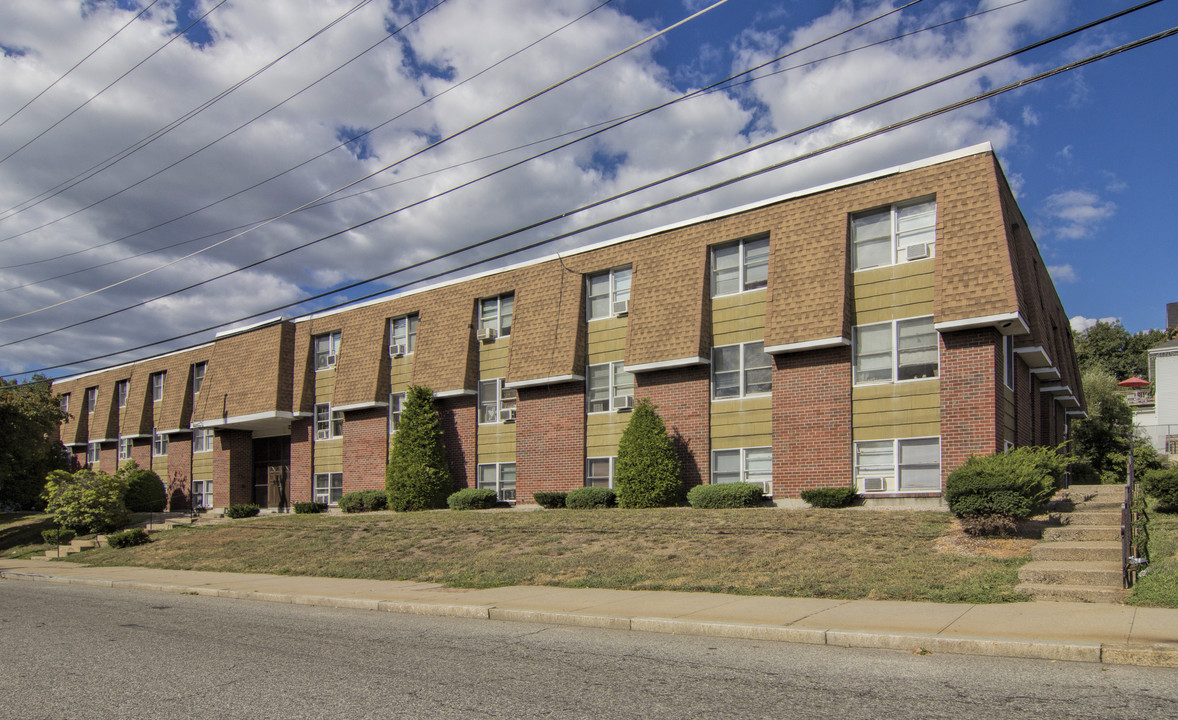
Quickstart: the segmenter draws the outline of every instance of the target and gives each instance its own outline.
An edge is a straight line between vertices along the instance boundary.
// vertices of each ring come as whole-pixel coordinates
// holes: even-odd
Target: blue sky
[[[130,353],[119,351],[297,303],[281,312],[294,315],[433,274],[432,266],[313,302],[299,300],[563,213],[995,56],[1135,3],[1052,0],[925,0],[913,3],[728,0],[685,25],[482,125],[478,122],[711,5],[703,0],[500,0],[413,0],[258,0],[220,5],[186,36],[164,46],[169,36],[216,5],[216,0],[163,0],[128,25],[149,0],[67,2],[0,4],[0,316],[0,371],[5,376],[102,354],[110,357],[51,371],[52,375],[97,367],[209,338],[209,332]],[[940,117],[704,196],[548,245],[533,256],[659,225],[984,142],[992,142],[1075,325],[1116,318],[1133,332],[1163,325],[1165,303],[1177,301],[1173,165],[1178,156],[1173,117],[1178,116],[1178,38],[1172,37]],[[563,232],[765,165],[1178,25],[1178,0],[1165,0],[1128,17],[660,187],[507,239],[447,262],[448,268]],[[865,21],[866,25],[769,68],[834,57],[683,102],[458,190],[450,190],[609,120],[667,102],[740,71]],[[408,209],[238,273],[162,299],[155,298],[409,205]],[[152,135],[247,78],[244,84],[164,135]],[[316,200],[346,186],[348,198],[321,205]],[[106,40],[107,44],[62,78],[63,73]],[[124,157],[118,153],[154,136],[148,145]]]

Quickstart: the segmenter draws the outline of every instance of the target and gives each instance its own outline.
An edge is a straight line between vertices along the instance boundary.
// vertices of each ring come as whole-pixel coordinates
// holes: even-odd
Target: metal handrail
[[[1143,567],[1148,561],[1146,548],[1138,546],[1148,540],[1136,532],[1138,522],[1144,519],[1143,498],[1135,480],[1134,456],[1132,446],[1130,446],[1127,467],[1127,480],[1121,509],[1123,588],[1128,589],[1134,585],[1139,575],[1145,572]]]

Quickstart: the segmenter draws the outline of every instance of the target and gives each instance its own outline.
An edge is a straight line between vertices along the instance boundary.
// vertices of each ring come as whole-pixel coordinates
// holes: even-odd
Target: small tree
[[[57,427],[69,416],[60,408],[60,399],[52,393],[50,382],[42,376],[36,375],[29,381],[22,383],[0,379],[0,509],[14,508],[31,509],[40,507],[39,499],[49,471],[66,468],[62,445],[57,440]]]
[[[616,469],[617,500],[620,507],[633,508],[668,506],[678,502],[682,493],[679,462],[662,419],[649,399],[643,399],[635,409],[619,442]]]
[[[431,389],[421,386],[412,386],[408,390],[399,425],[395,434],[389,463],[386,473],[386,486],[389,508],[398,511],[422,510],[446,507],[446,501],[453,489],[453,482],[446,462],[439,416],[433,404],[433,395]]]
[[[164,510],[167,502],[166,492],[162,481],[156,472],[150,469],[140,468],[134,460],[128,460],[116,473],[123,481],[127,488],[124,500],[126,508],[131,512],[159,512]]]
[[[46,508],[59,526],[74,530],[79,533],[112,531],[126,523],[127,513],[123,500],[126,489],[124,477],[83,469],[71,474],[61,470],[52,471],[46,480],[43,497],[47,504]]]

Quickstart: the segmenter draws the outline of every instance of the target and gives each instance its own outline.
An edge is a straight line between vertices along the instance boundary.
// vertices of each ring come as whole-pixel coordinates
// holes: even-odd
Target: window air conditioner
[[[499,418],[501,422],[514,422],[516,419],[516,408],[504,408],[499,411]]]
[[[477,339],[480,341],[494,340],[497,335],[495,328],[483,328],[478,330],[477,335]]]
[[[911,261],[929,257],[930,251],[928,243],[919,243],[917,244],[907,246],[905,250],[906,254],[906,260]]]
[[[406,346],[403,344],[391,344],[389,347],[389,354],[391,358],[399,358],[404,356],[406,352]]]
[[[632,409],[634,406],[634,399],[632,395],[622,395],[613,397],[613,403],[615,410],[623,410]]]
[[[886,490],[886,482],[884,477],[870,477],[863,479],[864,489],[865,492],[882,492]]]
[[[337,357],[332,355],[327,355],[325,363],[326,367],[331,367],[336,365]]]
[[[618,316],[624,316],[628,314],[628,300],[613,301],[612,308],[613,315]]]

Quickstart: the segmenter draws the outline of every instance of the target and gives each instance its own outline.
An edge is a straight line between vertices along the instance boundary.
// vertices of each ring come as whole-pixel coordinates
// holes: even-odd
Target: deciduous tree
[[[44,377],[34,376],[29,382],[21,383],[0,379],[0,508],[32,509],[40,506],[40,495],[49,471],[65,468],[62,445],[56,439],[58,425],[68,417],[61,409],[58,398],[51,391],[50,383]]]

